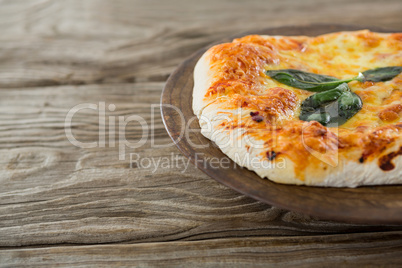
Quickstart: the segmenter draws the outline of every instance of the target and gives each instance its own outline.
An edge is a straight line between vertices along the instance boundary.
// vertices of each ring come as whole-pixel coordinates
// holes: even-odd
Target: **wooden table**
[[[384,1],[285,0],[279,1],[106,1],[13,1],[0,2],[0,184],[0,266],[111,266],[211,266],[302,266],[306,267],[339,266],[399,266],[402,262],[402,226],[370,226],[326,221],[269,206],[244,196],[216,182],[198,170],[182,156],[171,142],[163,126],[157,106],[166,78],[186,57],[207,44],[239,32],[269,27],[313,23],[334,23],[357,24],[402,30],[402,4],[400,0]],[[149,138],[136,150],[125,146],[124,140],[137,145],[144,135]]]

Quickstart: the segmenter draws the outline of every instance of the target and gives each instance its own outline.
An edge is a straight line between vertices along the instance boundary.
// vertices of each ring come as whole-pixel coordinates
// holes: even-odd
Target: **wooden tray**
[[[215,44],[211,44],[195,53],[182,63],[169,78],[163,91],[161,99],[163,120],[168,133],[182,153],[187,157],[201,170],[219,182],[239,192],[258,200],[278,207],[303,213],[320,218],[346,222],[373,224],[402,224],[402,186],[382,186],[362,187],[353,189],[347,188],[328,188],[284,185],[261,179],[253,172],[238,166],[232,161],[229,168],[215,168],[208,159],[215,157],[221,158],[226,157],[212,142],[204,137],[199,131],[198,120],[194,120],[195,116],[192,109],[193,71],[195,65],[200,56],[210,47]],[[251,34],[288,35],[306,35],[313,36],[330,32],[350,30],[359,30],[364,28],[356,26],[334,25],[312,25],[308,26],[273,28],[249,32],[223,40],[216,43],[230,42],[233,38]],[[177,142],[188,122],[192,131],[185,135]],[[194,148],[198,144],[209,145],[205,148]],[[176,107],[183,113],[182,118],[178,112],[169,105]],[[370,28],[374,31],[382,30]]]

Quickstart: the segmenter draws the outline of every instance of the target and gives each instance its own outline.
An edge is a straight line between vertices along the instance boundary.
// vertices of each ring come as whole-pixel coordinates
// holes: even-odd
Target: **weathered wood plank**
[[[401,232],[389,233],[313,236],[295,238],[291,237],[268,237],[219,239],[185,242],[175,242],[107,245],[58,247],[4,250],[0,252],[1,266],[8,267],[65,267],[88,266],[108,267],[112,265],[116,266],[145,267],[155,266],[168,267],[225,267],[229,266],[244,267],[328,267],[356,267],[357,263],[361,267],[398,267],[402,261],[400,240],[402,236]]]
[[[0,181],[0,246],[27,246],[31,245],[77,243],[87,244],[96,243],[191,240],[230,237],[268,235],[276,236],[402,230],[400,226],[361,226],[320,221],[303,215],[274,208],[241,195],[217,183],[203,174],[177,152],[165,131],[160,116],[159,109],[155,110],[153,127],[155,142],[159,145],[171,144],[168,148],[154,149],[150,139],[138,149],[126,148],[126,160],[119,160],[119,140],[116,132],[113,148],[106,134],[105,147],[86,149],[73,146],[67,138],[64,129],[65,116],[72,107],[84,103],[115,105],[115,111],[106,110],[106,121],[105,132],[109,135],[109,115],[115,120],[120,116],[138,115],[151,125],[151,104],[158,104],[162,83],[136,83],[126,84],[50,87],[23,89],[1,89],[0,94]],[[86,109],[76,113],[72,122],[72,132],[76,139],[82,142],[99,142],[99,111]],[[133,142],[140,139],[142,132],[138,124],[130,123],[125,130],[127,139]],[[130,168],[130,152],[148,161],[135,163],[138,157],[133,157]],[[156,166],[157,161],[165,161],[169,163],[163,168]]]
[[[185,38],[190,36],[185,29],[199,29],[206,34],[219,31],[232,33],[262,27],[273,27],[285,25],[295,25],[303,23],[337,23],[352,24],[357,23],[372,26],[401,27],[400,4],[399,0],[387,0],[385,4],[374,0],[360,0],[356,1],[340,0],[335,1],[327,0],[312,0],[296,1],[292,0],[272,1],[248,1],[246,5],[241,1],[223,0],[219,1],[211,0],[197,1],[193,0],[185,1],[181,0],[161,1],[133,0],[88,0],[84,2],[79,0],[59,1],[33,0],[28,2],[21,0],[7,0],[2,2],[0,17],[2,37],[31,36],[57,36],[72,37],[76,39],[118,39],[127,37],[138,40],[145,40],[178,31],[184,33],[178,38]],[[192,36],[197,38],[200,31],[196,31]]]
[[[321,0],[295,1],[291,0],[279,1],[248,1],[246,5],[241,2],[208,0],[203,2],[195,1],[100,1],[36,1],[26,3],[15,1],[5,1],[0,11],[0,87],[24,87],[58,85],[67,85],[145,81],[164,81],[178,63],[198,49],[212,42],[236,33],[250,30],[285,25],[294,25],[310,23],[356,23],[367,26],[401,29],[402,19],[399,15],[400,11],[400,1],[396,0],[389,1],[385,4],[375,1],[343,1]]]

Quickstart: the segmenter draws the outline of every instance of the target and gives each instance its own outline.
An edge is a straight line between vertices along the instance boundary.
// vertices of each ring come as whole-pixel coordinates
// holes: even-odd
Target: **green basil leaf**
[[[368,70],[362,73],[364,76],[364,80],[366,81],[379,82],[388,81],[392,79],[398,75],[402,72],[402,66],[391,66],[389,67],[385,67]]]
[[[348,92],[344,92],[340,97],[338,100],[339,114],[339,115],[344,121],[345,122],[352,117],[358,112],[362,109],[363,104],[361,98],[356,94],[350,91]]]
[[[349,90],[348,84],[344,83],[333,89],[312,95],[303,101],[301,107],[301,113],[298,119],[305,121],[316,121],[325,126],[339,126],[343,124],[361,110],[362,106],[362,102],[359,96]]]
[[[324,105],[332,102],[336,100],[341,96],[343,92],[350,91],[350,90],[346,83],[343,83],[335,88],[322,92],[312,95],[303,101],[302,105],[302,109],[306,109],[311,108],[316,109]]]
[[[270,70],[266,71],[267,75],[281,83],[297,88],[314,92],[320,92],[332,89],[336,87],[341,84],[351,82],[349,81],[357,80],[361,81],[362,78],[360,74],[356,77],[349,79],[341,80],[337,78],[325,75],[316,74],[293,69],[284,69],[280,70]]]
[[[324,126],[326,126],[331,121],[331,117],[329,113],[327,112],[321,112],[317,113],[314,113],[306,115],[305,119],[302,120],[307,121],[316,121],[320,123]]]

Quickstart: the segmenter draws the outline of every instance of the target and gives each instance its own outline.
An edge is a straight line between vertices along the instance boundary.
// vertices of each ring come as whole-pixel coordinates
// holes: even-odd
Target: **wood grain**
[[[173,242],[130,244],[81,246],[25,249],[17,249],[0,251],[0,257],[4,266],[11,267],[17,267],[23,262],[28,263],[33,267],[53,267],[57,260],[57,267],[96,266],[104,267],[121,266],[152,267],[156,266],[171,267],[225,267],[230,266],[247,267],[251,266],[258,267],[287,267],[291,266],[304,267],[356,267],[356,263],[361,267],[398,267],[402,260],[401,253],[402,245],[397,243],[402,237],[402,232],[393,232],[389,233],[339,235],[325,236],[309,236],[297,238],[291,237],[269,237],[217,239],[183,242]],[[350,238],[351,242],[345,244],[345,240]],[[326,256],[324,264],[321,256]]]
[[[248,1],[247,5],[239,1],[186,1],[178,0],[166,2],[162,1],[130,0],[109,1],[105,0],[88,0],[84,3],[78,0],[60,1],[33,0],[28,2],[21,0],[3,1],[0,11],[1,52],[0,71],[0,87],[28,87],[35,86],[91,84],[144,81],[165,81],[174,68],[186,57],[205,45],[234,34],[250,30],[287,25],[296,25],[312,23],[330,23],[357,24],[395,29],[401,27],[401,20],[399,16],[401,9],[399,0],[389,0],[383,5],[377,1],[319,0]]]
[[[107,111],[106,116],[125,116],[136,114],[151,122],[151,103],[159,103],[159,95],[163,83],[137,83],[131,84],[72,86],[22,89],[4,89],[0,90],[1,122],[0,143],[1,157],[0,228],[0,247],[44,245],[166,241],[266,235],[302,235],[377,230],[381,231],[402,230],[396,226],[363,226],[325,222],[300,214],[271,207],[237,193],[217,183],[199,171],[178,152],[165,131],[157,109],[154,120],[155,144],[171,146],[161,149],[152,149],[151,139],[143,146],[135,150],[127,149],[125,161],[119,160],[118,140],[115,134],[115,147],[110,147],[108,136],[104,148],[83,149],[73,146],[68,140],[64,131],[64,119],[69,109],[79,103],[98,103],[102,101],[117,105],[114,112]],[[83,110],[74,117],[72,128],[75,138],[83,142],[99,141],[97,111]],[[137,153],[143,158],[158,160],[161,156],[169,158],[169,167],[164,169],[146,165],[130,165],[129,153]],[[139,125],[133,123],[128,125],[125,133],[130,142],[140,139]],[[17,107],[23,107],[20,112],[8,113],[9,110],[18,111]],[[108,121],[105,133],[109,133]]]
[[[383,263],[391,265],[399,262],[402,226],[342,224],[319,219],[269,206],[238,193],[216,182],[187,162],[175,147],[164,129],[159,111],[155,112],[152,137],[155,143],[167,147],[154,149],[150,140],[139,149],[126,149],[126,161],[119,160],[118,147],[119,141],[118,132],[110,141],[109,117],[139,115],[151,126],[152,104],[159,104],[161,92],[167,78],[184,59],[205,45],[231,35],[252,29],[295,24],[342,22],[396,28],[402,24],[400,1],[379,2],[375,1],[290,1],[210,1],[45,1],[39,0],[25,1],[0,1],[0,266],[54,266],[135,265],[140,266],[200,264],[221,265],[243,266],[254,260],[256,265],[273,264],[292,265],[299,263],[321,265],[329,261],[344,264],[348,259],[363,265]],[[66,137],[64,123],[68,111],[79,103],[116,105],[115,111],[105,110],[105,147],[84,149],[73,146]],[[99,116],[97,110],[85,109],[74,115],[72,132],[78,141],[99,143]],[[141,159],[170,158],[168,167],[158,168],[130,165],[129,153],[138,153]],[[128,140],[134,142],[140,140],[142,131],[138,123],[133,122],[127,125],[125,133]],[[296,255],[287,261],[294,250]]]

